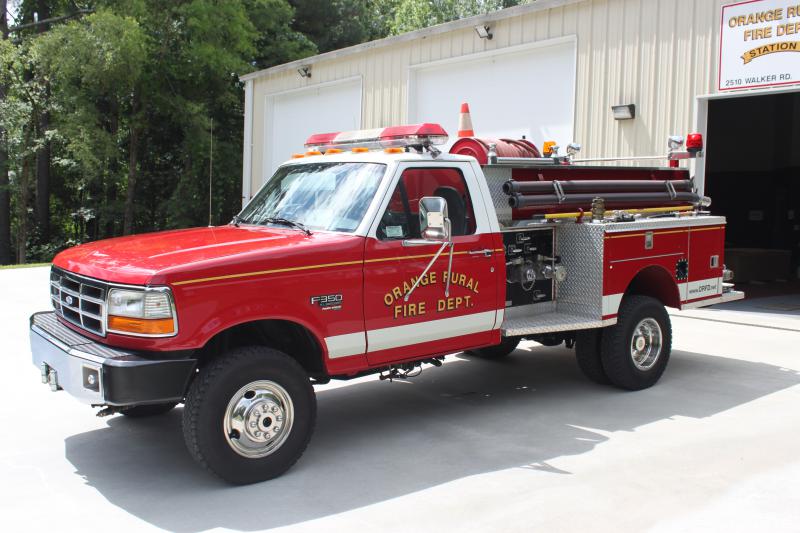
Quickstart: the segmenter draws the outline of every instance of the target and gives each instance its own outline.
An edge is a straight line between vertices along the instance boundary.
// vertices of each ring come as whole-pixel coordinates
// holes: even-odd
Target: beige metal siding
[[[693,125],[695,95],[715,92],[721,5],[734,3],[730,0],[587,0],[492,22],[493,40],[479,39],[472,26],[313,63],[311,79],[302,78],[293,69],[254,78],[253,114],[252,188],[253,194],[263,181],[264,109],[266,95],[359,75],[363,77],[362,127],[369,128],[405,123],[406,117],[409,66],[570,35],[577,35],[577,78],[575,116],[575,140],[584,146],[584,157],[603,157],[619,155],[651,155],[665,152],[667,135],[688,133]],[[637,118],[631,121],[613,121],[610,105],[635,103]],[[524,93],[525,87],[508,89],[498,79],[497,90],[500,97],[510,90]],[[453,111],[457,112],[459,102],[453,102]],[[476,132],[480,135],[480,124],[475,124]]]

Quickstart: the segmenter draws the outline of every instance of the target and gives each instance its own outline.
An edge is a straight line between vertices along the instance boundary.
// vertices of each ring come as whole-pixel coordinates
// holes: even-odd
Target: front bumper
[[[40,369],[43,383],[49,383],[52,390],[64,390],[81,401],[93,405],[124,406],[182,401],[198,360],[190,358],[169,359],[167,354],[160,356],[150,354],[146,357],[135,352],[116,349],[93,341],[78,334],[58,321],[53,311],[33,314],[30,319],[30,339],[33,363]]]

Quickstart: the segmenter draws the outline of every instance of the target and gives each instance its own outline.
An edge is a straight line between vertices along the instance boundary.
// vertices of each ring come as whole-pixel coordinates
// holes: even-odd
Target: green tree
[[[459,19],[490,12],[527,2],[527,0],[400,0],[388,25],[391,34],[399,34]]]
[[[57,250],[74,242],[134,232],[204,224],[208,219],[211,125],[214,133],[212,220],[224,223],[239,209],[243,118],[243,89],[237,74],[286,62],[322,51],[385,36],[397,1],[377,2],[362,0],[305,1],[302,14],[286,0],[82,0],[18,0],[18,16],[10,39],[0,39],[0,174],[0,261],[11,261],[11,238],[17,261],[50,259]],[[0,30],[7,36],[2,16]]]
[[[114,211],[118,210],[117,195],[121,187],[126,189],[126,207],[134,201],[136,172],[136,157],[141,128],[140,111],[141,92],[140,81],[148,44],[147,38],[136,20],[103,10],[79,20],[57,27],[35,40],[35,52],[48,81],[59,89],[52,97],[58,109],[55,124],[67,157],[73,161],[91,188],[104,188],[106,201],[104,219],[108,229],[106,233],[114,233]],[[122,225],[129,233],[131,225],[130,212],[125,208]],[[127,144],[128,162],[124,161],[123,144]]]
[[[16,259],[22,263],[26,260],[30,224],[29,217],[29,208],[35,175],[36,155],[45,141],[40,130],[41,117],[48,111],[48,102],[46,96],[46,86],[41,78],[32,74],[38,67],[37,56],[27,41],[15,46],[10,40],[1,40],[0,45],[0,63],[3,67],[0,71],[0,83],[4,88],[3,97],[0,101],[0,127],[4,134],[4,143],[7,150],[7,158],[5,165],[7,170],[8,184],[6,188],[12,195],[6,212],[16,237]],[[15,211],[16,217],[11,219]]]
[[[295,17],[295,9],[285,0],[246,0],[245,5],[249,18],[257,33],[254,49],[255,53],[251,62],[254,67],[261,69],[288,62],[296,59],[317,54],[318,48],[307,35],[292,28]]]
[[[0,117],[0,265],[12,263],[12,259],[10,230],[11,226],[10,188],[9,175],[7,134],[3,119]],[[4,59],[7,54],[8,38],[8,0],[0,0],[0,48],[0,57],[2,61],[0,65],[0,107],[5,104],[7,92],[7,79],[3,76],[3,72],[7,72],[7,65]]]
[[[293,25],[294,29],[307,36],[316,46],[321,53],[384,37],[388,34],[393,14],[400,0],[290,0],[296,12],[295,20]]]
[[[37,135],[44,140],[37,145],[35,171],[36,175],[35,184],[35,198],[34,209],[37,234],[35,239],[46,243],[50,237],[50,216],[51,162],[52,148],[48,133],[50,129],[50,112],[46,110],[38,117],[37,130]],[[26,29],[17,31],[17,36],[24,35],[34,35],[46,32],[50,27],[51,17],[57,16],[60,20],[68,10],[73,10],[71,14],[75,15],[76,5],[66,0],[19,0],[17,8],[18,12],[27,23],[22,26]],[[41,74],[37,71],[28,73],[34,76]],[[46,93],[50,91],[49,86],[45,83]]]

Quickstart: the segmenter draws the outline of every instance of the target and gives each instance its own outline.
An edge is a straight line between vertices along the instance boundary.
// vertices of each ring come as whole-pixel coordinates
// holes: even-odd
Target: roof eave
[[[330,60],[363,52],[445,33],[535,12],[561,7],[586,0],[539,0],[528,4],[520,5],[500,10],[490,13],[477,15],[402,34],[368,42],[312,56],[239,76],[241,81],[247,81],[281,72],[315,64],[326,60]]]

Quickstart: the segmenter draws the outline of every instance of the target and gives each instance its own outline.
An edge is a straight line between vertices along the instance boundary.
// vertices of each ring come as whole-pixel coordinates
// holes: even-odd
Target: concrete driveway
[[[673,313],[674,353],[663,380],[650,390],[632,393],[595,385],[581,377],[570,350],[526,343],[508,360],[494,363],[453,355],[442,369],[431,368],[410,382],[379,382],[375,377],[318,387],[319,423],[310,447],[295,468],[278,480],[247,487],[229,487],[196,467],[185,450],[180,429],[181,409],[150,420],[131,420],[121,416],[102,419],[63,393],[50,393],[29,361],[27,315],[48,308],[47,268],[0,270],[3,371],[0,375],[0,531],[165,530],[191,532],[218,528],[245,531],[279,528],[295,530],[488,531],[798,531],[800,513],[800,301],[781,302],[767,314],[754,309]]]

